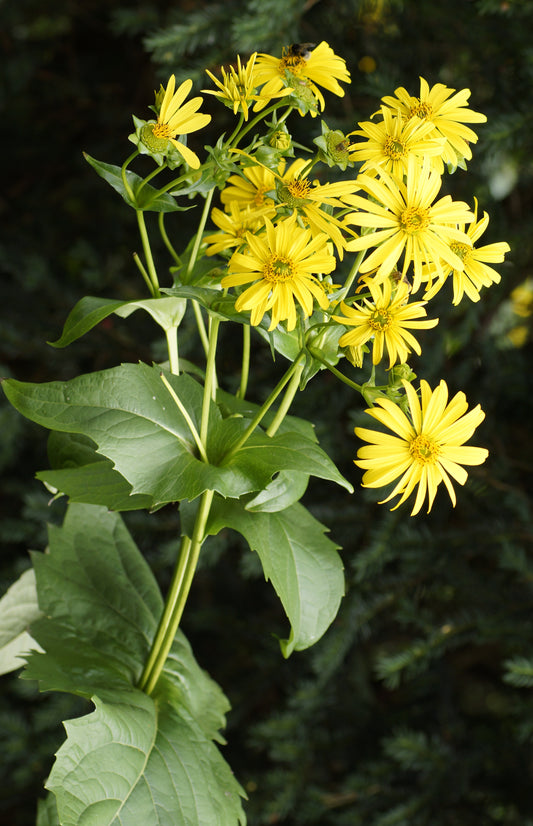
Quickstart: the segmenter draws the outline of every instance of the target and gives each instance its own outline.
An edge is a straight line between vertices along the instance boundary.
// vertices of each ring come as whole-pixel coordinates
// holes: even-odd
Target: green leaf
[[[85,158],[101,177],[115,189],[129,206],[137,210],[161,212],[185,211],[193,207],[181,207],[168,192],[158,194],[158,190],[148,184],[143,185],[143,178],[128,170],[126,172],[126,179],[134,196],[134,200],[132,200],[129,193],[124,184],[121,167],[99,161],[84,153]]]
[[[32,624],[32,635],[47,653],[34,653],[29,658],[24,677],[40,680],[42,690],[61,690],[90,697],[96,690],[135,683],[139,677],[153,638],[162,606],[162,598],[153,576],[119,516],[99,507],[87,505],[69,505],[62,527],[49,525],[49,553],[32,553],[39,605],[44,617]]]
[[[246,504],[246,510],[250,512],[276,512],[284,510],[301,499],[308,485],[309,475],[295,471],[281,471],[269,484],[269,485]]]
[[[281,601],[291,625],[290,637],[286,640],[280,640],[282,652],[286,658],[295,650],[302,650],[314,644],[324,634],[336,615],[344,592],[343,565],[335,544],[323,534],[327,529],[319,522],[300,504],[295,504],[280,513],[247,512],[242,503],[216,499],[208,525],[209,533],[216,534],[224,527],[232,528],[243,535],[252,549],[256,551],[260,557],[266,579],[271,581]]]
[[[114,313],[125,318],[138,309],[145,309],[164,330],[178,326],[185,312],[186,302],[182,299],[167,297],[137,301],[121,301],[90,296],[86,296],[77,302],[67,318],[61,336],[57,341],[48,343],[57,348],[65,347],[85,334],[110,315]]]
[[[64,826],[138,826],[143,823],[153,826],[197,826],[201,825],[234,826],[246,823],[240,800],[244,793],[214,745],[185,711],[178,713],[172,706],[155,702],[140,691],[129,691],[116,695],[110,703],[94,697],[95,711],[85,717],[65,723],[68,738],[56,755],[56,761],[46,785],[56,796],[60,823]]]
[[[96,452],[96,444],[83,435],[51,431],[48,441],[48,455],[53,469],[36,473],[36,478],[46,484],[50,490],[58,495],[66,495],[71,503],[81,503],[105,506],[112,511],[127,511],[152,508],[152,497],[139,494],[131,494],[131,485],[113,467],[112,462]]]
[[[49,526],[49,552],[32,554],[42,618],[32,625],[32,632],[45,651],[30,655],[24,677],[39,680],[42,690],[62,690],[93,699],[97,711],[66,724],[67,740],[60,749],[46,787],[55,795],[61,826],[146,823],[191,826],[201,823],[218,823],[233,826],[244,822],[239,796],[243,793],[212,740],[222,741],[220,734],[229,705],[221,690],[197,664],[182,633],[178,633],[152,699],[135,688],[150,647],[162,608],[161,593],[149,568],[118,515],[94,506],[70,505],[62,526]],[[46,805],[40,804],[41,826],[48,826]]]
[[[59,822],[55,797],[52,793],[49,793],[45,799],[38,800],[37,807],[37,815],[36,826],[60,826]]]
[[[24,654],[38,647],[35,641],[28,632],[30,624],[40,616],[41,612],[38,605],[34,571],[30,569],[24,572],[16,582],[11,586],[0,600],[0,674],[5,674],[15,670],[24,665],[25,659]]]
[[[235,497],[264,488],[280,470],[295,470],[333,481],[352,491],[351,486],[317,444],[299,433],[281,432],[270,438],[262,431],[256,430],[241,449],[231,455],[231,449],[240,439],[248,424],[242,417],[223,419],[220,410],[210,402],[210,424],[207,444],[208,464],[196,457],[196,447],[189,424],[162,383],[159,368],[127,364],[112,369],[75,378],[70,381],[35,384],[6,380],[3,387],[11,403],[28,418],[51,429],[89,436],[98,446],[98,451],[113,462],[116,470],[132,485],[132,492],[151,496],[155,506],[169,502],[194,499],[206,490],[214,490],[226,497]],[[198,430],[200,426],[203,393],[201,386],[188,375],[176,376],[168,374],[168,379]]]

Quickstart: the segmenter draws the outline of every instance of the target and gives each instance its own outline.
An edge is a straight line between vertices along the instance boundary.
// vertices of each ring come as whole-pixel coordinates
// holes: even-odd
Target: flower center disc
[[[409,117],[417,116],[421,119],[431,120],[433,114],[433,110],[430,104],[418,100],[416,104],[412,106],[409,113]]]
[[[308,181],[299,179],[297,179],[279,188],[279,198],[291,208],[297,208],[307,203],[307,197],[310,187]]]
[[[369,326],[373,329],[378,331],[382,331],[386,330],[391,326],[392,320],[392,314],[384,310],[376,309],[372,315],[369,320]]]
[[[140,134],[142,142],[152,151],[157,152],[165,151],[168,147],[169,130],[167,124],[147,124],[142,127]]]
[[[285,282],[293,279],[294,275],[294,266],[292,262],[285,257],[279,256],[273,256],[268,263],[263,272],[263,276],[267,281],[276,282]]]
[[[411,441],[409,448],[409,452],[413,458],[424,464],[430,463],[432,464],[437,461],[440,451],[438,445],[427,437],[421,434]]]
[[[430,218],[428,210],[416,207],[409,207],[401,213],[400,222],[401,227],[407,234],[414,234],[426,228],[430,222]]]
[[[305,58],[297,55],[285,55],[280,61],[279,68],[280,75],[284,75],[286,69],[287,70],[296,76],[300,75],[306,64]]]
[[[401,158],[405,155],[405,145],[404,143],[389,136],[387,136],[384,147],[384,153],[393,160],[397,160]]]
[[[459,242],[455,241],[450,244],[450,248],[453,253],[464,262],[467,258],[472,249],[466,244]]]

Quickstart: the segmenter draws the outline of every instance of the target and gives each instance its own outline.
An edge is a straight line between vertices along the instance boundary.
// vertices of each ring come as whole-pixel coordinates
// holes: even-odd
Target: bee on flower
[[[267,99],[287,87],[292,89],[298,102],[301,115],[308,111],[315,116],[318,110],[322,111],[325,106],[324,98],[319,88],[320,86],[338,96],[342,97],[345,93],[339,82],[349,83],[351,79],[345,60],[335,54],[327,42],[323,41],[316,46],[312,44],[295,44],[283,49],[281,58],[266,54],[259,54],[256,63],[256,80],[259,85],[263,84],[262,93]],[[265,105],[261,102],[254,105],[254,110],[259,110]]]

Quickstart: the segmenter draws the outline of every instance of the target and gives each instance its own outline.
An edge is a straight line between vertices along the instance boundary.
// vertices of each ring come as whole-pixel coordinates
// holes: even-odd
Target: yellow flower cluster
[[[230,159],[220,192],[220,205],[210,211],[215,228],[203,234],[204,254],[227,259],[221,287],[235,292],[235,310],[249,314],[249,324],[289,332],[298,329],[301,343],[312,329],[336,335],[337,359],[344,355],[360,369],[370,349],[372,366],[405,365],[411,353],[421,355],[421,346],[412,331],[434,328],[439,319],[427,319],[425,306],[451,277],[454,305],[465,297],[479,302],[481,289],[501,280],[491,264],[502,262],[509,247],[505,242],[477,246],[489,223],[487,212],[478,220],[478,208],[440,193],[444,171],[464,168],[477,137],[470,125],[485,122],[485,116],[468,108],[469,90],[456,91],[438,83],[431,87],[422,77],[417,97],[400,88],[382,100],[378,111],[347,136],[322,124],[322,136],[314,141],[319,151],[309,158],[294,158],[296,148],[285,125],[290,110],[316,117],[325,107],[322,89],[341,97],[350,78],[345,62],[324,42],[317,44],[295,44],[283,50],[281,57],[254,53],[247,62],[221,69],[222,79],[207,71],[217,89],[207,91],[241,118],[226,147]],[[375,406],[366,411],[395,435],[358,428],[355,433],[369,444],[360,449],[356,463],[365,470],[363,485],[379,487],[397,482],[389,498],[399,495],[399,505],[417,488],[413,514],[419,511],[426,496],[430,510],[438,486],[442,481],[456,504],[451,479],[463,485],[467,476],[462,466],[482,463],[488,451],[464,445],[484,416],[479,406],[468,413],[465,397],[460,392],[448,404],[448,388],[442,380],[434,391],[423,381],[418,393],[404,375],[404,399],[397,401],[401,387],[374,393]],[[201,127],[208,116],[196,114],[201,98],[182,104],[190,87],[183,83],[177,93],[170,79],[152,136],[169,140],[190,166],[197,167],[197,158],[181,141],[180,136]],[[315,165],[321,162],[338,169],[358,166],[356,177],[328,182],[316,177]],[[263,116],[273,113],[270,133],[263,139],[254,138],[246,149],[237,148],[242,138]],[[353,264],[345,284],[332,283],[331,274],[345,257]],[[422,301],[410,298],[423,287]],[[357,277],[359,281],[354,293],[349,290]]]

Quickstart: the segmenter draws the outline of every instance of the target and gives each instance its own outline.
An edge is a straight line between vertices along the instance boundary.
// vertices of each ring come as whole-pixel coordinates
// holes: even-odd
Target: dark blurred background
[[[348,589],[336,622],[315,648],[284,661],[272,633],[287,632],[282,611],[256,560],[235,534],[224,533],[207,545],[183,624],[200,662],[221,684],[232,704],[224,755],[249,794],[247,809],[250,826],[271,824],[333,826],[527,826],[533,825],[533,618],[531,376],[533,141],[533,1],[525,0],[450,0],[444,4],[375,0],[230,0],[215,2],[148,0],[26,0],[0,3],[2,185],[0,189],[0,374],[30,381],[64,379],[126,361],[164,359],[157,331],[148,320],[110,320],[64,351],[50,348],[73,304],[85,294],[128,299],[145,295],[131,255],[139,246],[133,214],[84,161],[82,153],[119,165],[131,151],[132,114],[148,118],[154,90],[172,74],[194,78],[197,90],[210,85],[204,72],[257,50],[280,54],[283,44],[326,41],[346,60],[353,79],[343,100],[327,94],[327,125],[349,131],[378,108],[380,98],[400,85],[417,95],[420,77],[472,92],[471,107],[488,115],[468,169],[445,179],[446,191],[489,212],[492,219],[481,243],[506,240],[512,246],[498,284],[482,292],[482,301],[451,307],[451,290],[444,288],[431,306],[441,323],[422,339],[423,353],[411,366],[433,385],[443,377],[453,393],[464,389],[471,406],[480,402],[487,415],[475,438],[491,451],[487,464],[473,470],[454,510],[442,490],[431,514],[410,519],[407,507],[394,512],[376,504],[379,494],[359,488],[360,472],[352,463],[357,447],[352,428],[364,418],[362,401],[328,375],[320,374],[297,400],[293,411],[315,422],[319,440],[356,487],[354,495],[314,481],[304,501],[342,547]],[[21,826],[35,822],[35,803],[64,733],[60,722],[84,711],[70,697],[42,695],[15,674],[0,679],[0,825]],[[0,594],[29,564],[27,550],[46,546],[46,521],[61,521],[64,504],[54,504],[33,473],[47,467],[45,431],[23,420],[0,398]],[[126,521],[165,590],[177,548],[179,517],[171,507],[155,515],[127,514]],[[251,396],[259,399],[282,369],[257,340]],[[199,152],[233,122],[231,114],[208,95],[203,108],[215,121],[190,143]],[[167,228],[175,240],[194,230],[198,210],[168,217]],[[303,143],[318,135],[320,123],[293,115],[289,126]],[[239,364],[230,334],[226,333],[223,370],[230,384]],[[198,346],[185,327],[181,353],[195,360]]]

